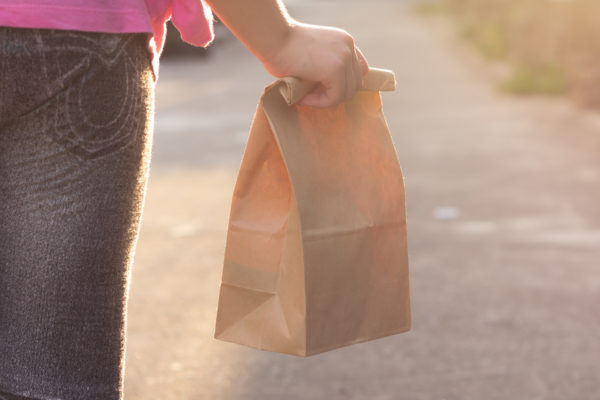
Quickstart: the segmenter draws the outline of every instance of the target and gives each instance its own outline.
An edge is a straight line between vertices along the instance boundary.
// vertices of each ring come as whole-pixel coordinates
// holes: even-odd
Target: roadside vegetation
[[[566,94],[575,99],[579,104],[600,108],[600,0],[423,0],[417,4],[417,12],[429,15],[445,15],[453,20],[459,35],[470,44],[487,60],[506,62],[510,67],[510,72],[499,84],[500,89],[507,92],[522,95],[536,94],[549,95]]]

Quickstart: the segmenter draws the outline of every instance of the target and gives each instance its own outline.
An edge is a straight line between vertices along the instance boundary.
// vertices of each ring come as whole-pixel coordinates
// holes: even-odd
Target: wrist
[[[279,78],[288,76],[300,78],[303,72],[310,63],[311,58],[308,50],[311,48],[313,43],[319,39],[314,35],[313,25],[291,20],[288,31],[281,38],[277,45],[272,48],[272,51],[267,58],[261,60],[266,70],[272,75]]]
[[[257,49],[255,55],[264,66],[271,65],[278,65],[281,61],[282,57],[281,57],[288,47],[298,28],[298,22],[288,17],[283,25],[282,23],[278,28],[265,43],[262,49]]]

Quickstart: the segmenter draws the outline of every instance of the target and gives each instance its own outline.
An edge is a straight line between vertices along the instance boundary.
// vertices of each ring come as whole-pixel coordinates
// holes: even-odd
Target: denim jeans
[[[59,400],[122,400],[126,337],[126,314],[133,257],[141,220],[151,156],[154,97],[151,65],[145,33],[116,34],[0,27],[0,398]]]

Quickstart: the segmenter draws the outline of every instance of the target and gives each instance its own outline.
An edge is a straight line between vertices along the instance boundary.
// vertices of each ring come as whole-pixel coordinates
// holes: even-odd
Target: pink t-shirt
[[[0,0],[0,26],[6,26],[24,28],[56,29],[116,33],[149,32],[148,48],[151,54],[155,80],[158,74],[159,57],[163,47],[166,33],[165,24],[169,17],[180,32],[182,39],[196,46],[206,46],[213,40],[214,36],[212,11],[202,0]]]

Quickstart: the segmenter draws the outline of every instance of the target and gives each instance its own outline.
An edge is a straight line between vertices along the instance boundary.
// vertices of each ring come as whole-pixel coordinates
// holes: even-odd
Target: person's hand
[[[290,17],[281,0],[205,0],[211,8],[235,35],[263,64],[268,72],[277,78],[293,77],[317,83],[317,87],[300,101],[300,104],[324,108],[333,106],[353,97],[355,93],[362,85],[362,77],[368,72],[368,64],[361,52],[355,45],[352,36],[342,29],[301,23]]]
[[[298,104],[322,108],[331,107],[353,97],[356,91],[361,88],[363,76],[367,73],[369,67],[365,58],[354,42],[352,36],[342,29],[295,22],[280,48],[274,50],[271,55],[262,61],[267,71],[274,76],[280,78],[288,76],[314,82],[318,82],[318,86],[301,100]]]

